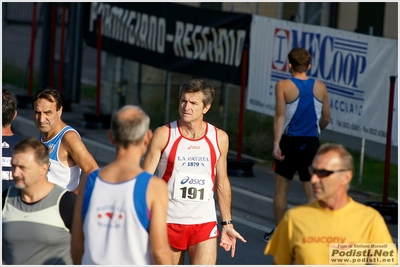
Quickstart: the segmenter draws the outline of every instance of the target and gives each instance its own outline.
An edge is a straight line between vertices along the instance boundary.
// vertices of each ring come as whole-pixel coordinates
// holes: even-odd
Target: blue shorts
[[[298,172],[300,180],[304,182],[310,181],[311,177],[309,173],[308,168],[312,163],[314,157],[319,147],[320,143],[318,137],[295,137],[283,135],[280,142],[280,148],[283,156],[285,156],[285,159],[281,161],[275,159],[273,165],[273,171],[279,175],[283,176],[287,179],[292,180],[296,171]]]

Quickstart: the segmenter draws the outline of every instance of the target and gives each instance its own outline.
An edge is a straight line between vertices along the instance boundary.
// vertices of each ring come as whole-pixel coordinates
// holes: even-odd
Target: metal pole
[[[166,86],[165,103],[165,123],[166,125],[169,121],[170,104],[170,100],[171,84],[171,75],[169,71],[166,71]]]
[[[56,4],[52,4],[52,11],[51,18],[52,16],[51,23],[51,30],[50,49],[50,54],[49,73],[49,87],[53,87],[54,83],[54,61],[55,45],[56,25],[57,24],[56,17],[57,8]]]
[[[358,183],[358,187],[361,187],[362,178],[363,168],[364,159],[365,147],[365,138],[362,138],[361,141],[361,148],[360,157],[359,170]]]
[[[41,50],[40,71],[39,75],[40,75],[39,86],[41,89],[48,87],[49,78],[50,72],[49,68],[50,56],[50,43],[49,41],[51,37],[51,21],[52,17],[51,8],[51,4],[43,2],[42,4],[43,14],[44,15],[42,23],[42,29],[43,27],[42,33]]]
[[[396,76],[391,76],[390,79],[390,84],[389,105],[388,113],[387,132],[386,147],[385,168],[384,182],[383,199],[383,206],[386,206],[388,202],[388,187],[389,183],[390,163],[391,142],[392,130],[393,110],[394,90],[396,78]]]
[[[298,22],[304,23],[305,21],[305,13],[306,3],[302,2],[299,2],[299,6],[298,13],[300,16],[300,18]]]
[[[224,88],[224,100],[223,117],[223,130],[226,131],[227,131],[227,123],[228,115],[229,97],[229,85],[226,84]]]
[[[243,50],[242,61],[242,68],[241,87],[240,108],[239,121],[238,142],[237,161],[239,162],[241,161],[242,147],[243,132],[244,118],[244,109],[245,93],[247,77],[247,66],[248,54],[248,50],[247,48]]]
[[[119,107],[122,107],[123,105],[122,97],[123,93],[122,88],[122,79],[123,73],[122,75],[123,69],[123,58],[122,58],[118,56],[115,57],[115,61],[114,76],[113,83],[117,88],[116,87],[116,91],[118,94],[118,103]],[[114,95],[115,95],[113,90],[111,90],[111,103],[110,110],[112,111],[114,108]]]
[[[59,60],[59,68],[58,87],[58,91],[60,94],[61,95],[62,94],[63,86],[63,74],[64,56],[64,43],[65,25],[65,17],[66,7],[64,6],[62,6],[62,16],[61,35],[60,53]]]
[[[69,46],[68,60],[66,78],[67,76],[67,90],[68,94],[67,98],[71,100],[76,103],[80,103],[81,74],[82,68],[83,32],[83,3],[78,2],[76,3],[71,3],[70,8],[70,19],[68,23],[68,30],[70,38],[68,43],[67,41],[67,46]]]
[[[101,48],[102,44],[101,43],[102,39],[101,32],[102,27],[101,26],[101,18],[102,17],[98,16],[97,23],[98,32],[97,33],[97,79],[96,98],[96,115],[99,116],[100,116],[100,102],[101,84]]]
[[[36,25],[36,19],[37,7],[37,3],[33,3],[33,15],[32,24],[31,41],[30,60],[29,80],[28,92],[28,96],[32,96],[33,81],[34,63],[34,49],[35,45]]]
[[[141,94],[141,90],[142,86],[141,88],[142,82],[141,84],[142,76],[142,65],[139,61],[138,63],[138,74],[137,81],[138,79],[137,86],[137,96],[138,104],[141,105],[142,103]]]
[[[365,151],[365,138],[362,138],[361,141],[360,157],[359,168],[358,185],[358,187],[361,187],[362,180],[363,168],[364,159]]]
[[[29,70],[30,62],[30,58],[29,58],[25,69],[23,78],[21,81],[21,88],[25,88],[26,83]],[[43,15],[45,8],[46,5],[45,4],[41,4],[42,8],[40,10],[39,16],[37,20],[37,21],[41,21],[41,18],[43,18]],[[37,29],[41,26],[39,25],[41,24],[37,25],[37,28],[35,32],[34,41],[36,41],[36,35]],[[46,33],[45,28],[44,26],[43,35],[47,34]],[[43,49],[42,51],[42,57],[44,56]],[[42,45],[43,47],[43,44]],[[42,71],[42,68],[41,69]],[[41,73],[40,74],[41,76]]]

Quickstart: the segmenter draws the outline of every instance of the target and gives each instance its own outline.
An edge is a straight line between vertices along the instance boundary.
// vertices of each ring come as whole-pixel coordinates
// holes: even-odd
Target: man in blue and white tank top
[[[168,190],[164,181],[144,171],[140,166],[140,161],[146,151],[152,135],[149,125],[150,119],[139,107],[127,105],[112,115],[109,137],[111,142],[116,146],[116,157],[114,161],[102,168],[94,171],[87,176],[83,176],[74,213],[71,249],[74,264],[93,265],[129,265],[172,264],[172,254],[168,243],[167,226]]]
[[[287,195],[290,182],[293,178],[296,171],[299,177],[302,182],[304,191],[308,202],[314,201],[314,195],[310,179],[310,175],[308,169],[319,146],[319,139],[321,131],[330,123],[330,110],[328,98],[328,93],[325,84],[320,81],[307,76],[307,72],[311,67],[311,55],[306,49],[300,48],[293,48],[288,55],[288,64],[292,77],[278,82],[275,87],[276,109],[274,120],[274,142],[273,153],[274,161],[273,165],[275,185],[275,191],[273,204],[274,210],[275,223],[277,226],[285,214],[287,207]],[[275,228],[268,232],[264,235],[263,240],[268,242]]]
[[[73,128],[62,121],[61,117],[63,109],[63,103],[60,94],[54,89],[48,88],[38,91],[33,97],[34,116],[35,124],[41,133],[40,140],[50,149],[50,168],[47,177],[49,181],[76,193],[80,179],[81,171],[86,174],[98,168],[98,165],[82,141],[78,132]]]

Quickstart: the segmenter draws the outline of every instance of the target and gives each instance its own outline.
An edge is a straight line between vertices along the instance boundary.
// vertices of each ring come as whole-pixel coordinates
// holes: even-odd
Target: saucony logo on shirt
[[[304,244],[309,243],[344,243],[346,239],[345,237],[335,236],[306,236],[308,237],[303,237],[302,243]]]

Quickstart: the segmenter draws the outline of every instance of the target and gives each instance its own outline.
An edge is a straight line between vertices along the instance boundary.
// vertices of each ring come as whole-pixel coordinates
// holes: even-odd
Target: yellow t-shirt
[[[319,264],[330,264],[329,243],[353,244],[380,243],[389,243],[393,244],[393,240],[383,219],[379,212],[372,208],[354,201],[349,197],[349,202],[345,207],[334,211],[323,209],[317,201],[310,204],[295,207],[288,210],[276,229],[271,239],[267,245],[264,254],[268,254],[273,255],[275,264]],[[395,260],[399,259],[395,248]]]

